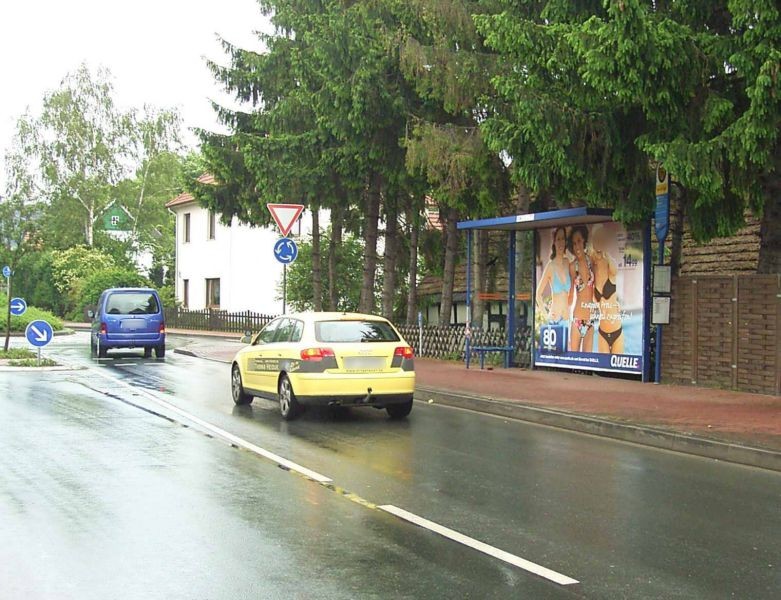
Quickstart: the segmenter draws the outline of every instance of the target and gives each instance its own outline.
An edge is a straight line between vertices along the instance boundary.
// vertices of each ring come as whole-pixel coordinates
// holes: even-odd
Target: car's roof
[[[388,321],[384,317],[376,315],[350,312],[332,312],[324,311],[320,312],[314,311],[307,311],[303,312],[291,313],[282,316],[308,321],[343,320],[361,320]]]
[[[111,288],[104,290],[107,292],[153,292],[157,291],[153,288],[147,287],[121,287],[117,288]]]

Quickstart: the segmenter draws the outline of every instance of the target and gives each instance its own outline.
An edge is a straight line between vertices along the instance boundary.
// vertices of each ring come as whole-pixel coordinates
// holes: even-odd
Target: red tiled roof
[[[165,204],[165,208],[170,208],[187,204],[195,202],[195,198],[189,193],[185,192],[180,194]]]
[[[195,202],[195,198],[189,192],[183,192],[168,202],[164,205],[168,208],[179,206]],[[216,184],[216,180],[212,174],[208,173],[204,173],[196,180],[198,183],[206,185],[211,184]]]

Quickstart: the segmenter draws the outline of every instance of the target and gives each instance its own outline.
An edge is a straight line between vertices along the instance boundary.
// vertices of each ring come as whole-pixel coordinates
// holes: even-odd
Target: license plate
[[[143,319],[126,319],[121,322],[121,329],[131,330],[135,330],[142,329],[146,327],[146,321]]]
[[[382,370],[387,365],[387,358],[382,356],[374,357],[359,356],[357,357],[344,357],[344,368],[347,370]]]

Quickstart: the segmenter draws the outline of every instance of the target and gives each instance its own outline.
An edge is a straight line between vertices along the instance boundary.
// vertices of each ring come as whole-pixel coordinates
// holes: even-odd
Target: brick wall
[[[747,275],[681,277],[673,279],[670,321],[663,329],[662,378],[664,382],[692,384],[767,394],[781,394],[781,275]]]

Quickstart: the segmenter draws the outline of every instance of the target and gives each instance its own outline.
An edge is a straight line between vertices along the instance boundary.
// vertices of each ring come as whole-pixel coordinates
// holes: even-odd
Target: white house
[[[182,193],[165,205],[176,217],[175,281],[176,297],[183,307],[193,310],[212,308],[233,312],[246,311],[275,315],[284,312],[278,289],[283,279],[283,265],[274,257],[274,245],[282,236],[276,227],[252,227],[242,224],[234,217],[230,226],[222,225],[219,215],[199,205],[190,193]],[[298,220],[288,236],[298,242],[311,232],[311,214],[305,213]],[[206,183],[209,176],[200,178]]]

